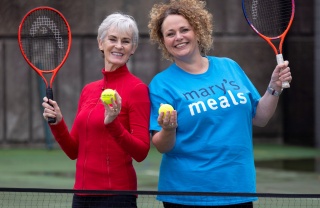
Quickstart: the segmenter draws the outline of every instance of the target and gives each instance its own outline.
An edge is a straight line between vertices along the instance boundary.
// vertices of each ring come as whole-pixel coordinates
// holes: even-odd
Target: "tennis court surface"
[[[75,190],[72,190],[75,161],[70,161],[58,147],[52,150],[40,149],[6,149],[2,148],[0,152],[0,207],[70,207],[71,201]],[[283,207],[320,207],[320,150],[310,148],[289,146],[256,144],[254,148],[257,168],[257,196],[259,199],[254,203],[254,207]],[[138,207],[162,207],[161,203],[155,199],[156,195],[161,194],[157,190],[158,171],[161,158],[161,154],[156,151],[155,148],[151,148],[150,152],[146,160],[141,163],[135,163],[138,177]],[[206,200],[210,197],[246,197],[246,192],[236,196],[231,193],[192,193],[190,189],[183,193],[161,193],[164,194],[174,194],[184,197],[201,197],[201,199]]]

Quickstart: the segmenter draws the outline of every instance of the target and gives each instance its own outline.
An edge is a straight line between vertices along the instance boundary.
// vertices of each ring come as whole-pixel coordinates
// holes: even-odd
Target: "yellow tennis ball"
[[[159,115],[162,111],[164,114],[164,118],[166,115],[167,111],[171,112],[170,113],[175,109],[169,104],[162,104],[159,109]]]
[[[101,100],[106,104],[112,104],[111,98],[113,98],[114,102],[116,100],[115,91],[111,89],[105,89],[101,94]]]

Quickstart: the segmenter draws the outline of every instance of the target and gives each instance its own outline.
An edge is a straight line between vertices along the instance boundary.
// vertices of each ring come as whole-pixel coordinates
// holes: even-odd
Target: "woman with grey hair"
[[[69,132],[59,107],[56,101],[45,98],[43,103],[44,111],[43,115],[45,119],[52,117],[56,118],[56,123],[49,125],[56,140],[69,158],[77,161],[74,189],[79,190],[137,190],[137,179],[135,170],[132,163],[132,158],[138,162],[143,161],[147,156],[150,146],[149,128],[150,104],[147,85],[138,78],[129,72],[126,64],[132,54],[133,55],[138,45],[138,29],[135,20],[130,16],[119,13],[113,13],[105,18],[98,29],[98,48],[102,51],[104,59],[104,67],[102,71],[102,79],[87,84],[82,90],[78,104],[78,108],[72,128]],[[74,194],[72,207],[124,207],[128,208],[136,207],[136,195],[97,195],[81,194]],[[107,88],[115,90],[115,100],[111,98],[112,104],[105,104],[100,98],[102,91]]]

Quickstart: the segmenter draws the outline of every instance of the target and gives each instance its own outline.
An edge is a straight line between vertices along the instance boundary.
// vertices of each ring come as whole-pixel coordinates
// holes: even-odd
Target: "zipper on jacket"
[[[107,177],[109,189],[111,187],[110,172],[110,158],[108,154],[106,158],[107,170]]]

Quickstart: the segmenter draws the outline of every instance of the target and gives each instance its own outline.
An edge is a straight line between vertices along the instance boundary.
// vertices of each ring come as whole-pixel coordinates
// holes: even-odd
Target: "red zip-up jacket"
[[[102,71],[104,78],[98,81],[87,84],[82,90],[75,119],[70,134],[64,119],[56,125],[50,125],[51,130],[56,140],[70,159],[77,159],[74,189],[87,190],[137,190],[137,177],[132,162],[132,158],[139,162],[143,161],[146,157],[150,148],[149,120],[150,118],[150,104],[148,88],[141,80],[130,73],[126,65],[112,72]],[[122,103],[121,112],[112,123],[105,125],[104,120],[105,109],[100,99],[101,92],[107,88],[116,89],[122,99]]]

